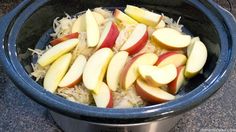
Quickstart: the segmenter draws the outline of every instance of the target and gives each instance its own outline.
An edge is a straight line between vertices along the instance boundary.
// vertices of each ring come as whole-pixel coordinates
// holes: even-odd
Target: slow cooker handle
[[[5,37],[3,36],[11,22],[16,15],[23,9],[24,9],[25,6],[32,2],[29,0],[25,0],[22,2],[16,7],[8,13],[1,17],[0,20],[0,37],[2,41],[4,40],[1,38]]]
[[[5,15],[0,18],[0,59],[3,64],[3,65],[7,71],[8,72],[10,72],[11,65],[5,53],[5,49],[4,44],[6,40],[5,41],[6,33],[10,25],[13,21],[13,20],[21,10],[23,10],[27,5],[31,3],[31,1],[29,0],[25,0],[22,2],[16,7],[11,11]]]
[[[235,60],[236,60],[236,45],[235,47],[236,41],[236,20],[234,16],[228,11],[212,0],[207,0],[207,2],[213,6],[222,16],[222,18],[223,18],[226,25],[227,25],[229,32],[230,30],[232,45],[232,54],[231,52],[232,56],[230,58],[229,62],[233,62],[232,64],[228,65],[228,67],[232,67],[228,69],[233,69],[234,65],[235,67],[236,61],[232,61]],[[229,73],[232,71],[228,71]]]
[[[218,4],[212,0],[208,0],[205,2],[207,2],[214,7],[217,11],[221,13],[223,18],[227,20],[226,22],[229,22],[226,24],[229,24],[230,28],[233,29],[234,33],[236,32],[236,21],[234,17],[229,11],[222,7]],[[235,35],[236,34],[232,35],[235,36]]]

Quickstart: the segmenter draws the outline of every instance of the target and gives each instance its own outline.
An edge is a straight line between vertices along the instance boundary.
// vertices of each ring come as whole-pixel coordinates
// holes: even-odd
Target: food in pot
[[[162,14],[158,14],[143,8],[127,5],[124,12],[116,8],[114,12],[101,8],[90,9],[74,17],[67,15],[63,19],[55,18],[53,25],[54,32],[51,35],[53,39],[50,43],[50,46],[44,50],[35,49],[31,50],[38,55],[37,63],[33,64],[33,72],[30,74],[36,78],[36,80],[43,79],[43,87],[50,92],[61,96],[71,101],[88,105],[94,105],[105,108],[125,108],[140,107],[148,105],[167,102],[175,99],[176,95],[187,80],[197,75],[202,70],[207,58],[207,51],[206,47],[200,38],[191,36],[182,32],[182,25],[179,24],[180,19],[176,22]]]

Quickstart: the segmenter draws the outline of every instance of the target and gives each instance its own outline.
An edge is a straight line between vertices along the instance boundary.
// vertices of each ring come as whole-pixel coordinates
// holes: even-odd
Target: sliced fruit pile
[[[38,59],[37,63],[42,67],[50,66],[45,76],[43,85],[46,90],[54,93],[58,88],[65,87],[69,88],[78,85],[84,85],[92,94],[94,100],[97,107],[102,107],[109,108],[113,107],[113,93],[119,89],[127,90],[134,86],[136,92],[142,99],[151,103],[160,103],[175,99],[175,96],[186,79],[193,77],[199,73],[205,64],[207,57],[207,50],[204,44],[197,38],[192,37],[169,27],[165,22],[163,16],[145,9],[130,5],[128,5],[123,12],[116,8],[113,14],[113,19],[105,20],[103,15],[88,9],[84,14],[80,15],[70,28],[71,34],[68,34],[63,37],[54,39],[50,43],[53,47],[48,50]],[[82,45],[80,38],[84,32],[86,38],[85,47],[91,51],[90,54],[79,54],[73,58],[73,51]],[[148,50],[151,46],[155,50]],[[154,52],[157,50],[162,50],[162,52]]]

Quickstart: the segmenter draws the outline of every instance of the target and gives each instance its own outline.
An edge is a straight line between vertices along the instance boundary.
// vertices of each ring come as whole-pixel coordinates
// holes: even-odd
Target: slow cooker
[[[236,50],[236,23],[234,17],[227,11],[211,0],[119,0],[115,1],[97,0],[98,1],[85,0],[24,0],[13,10],[0,19],[0,59],[6,72],[18,88],[31,98],[40,104],[48,108],[53,118],[62,130],[71,132],[75,131],[110,132],[140,132],[169,131],[176,123],[180,118],[183,113],[195,107],[205,101],[221,87],[232,71],[235,64]],[[139,108],[119,109],[107,109],[84,105],[68,101],[61,97],[52,94],[43,89],[43,87],[32,79],[29,75],[28,67],[32,61],[32,55],[28,53],[28,49],[46,45],[50,40],[49,32],[51,31],[53,21],[57,16],[62,17],[65,12],[72,15],[89,8],[102,7],[110,9],[118,8],[122,9],[128,4],[135,5],[149,9],[158,13],[162,13],[177,20],[181,15],[181,24],[185,25],[185,30],[195,36],[199,36],[206,45],[209,53],[206,64],[203,69],[203,73],[191,79],[181,90],[178,94],[180,98],[166,103],[153,105]]]

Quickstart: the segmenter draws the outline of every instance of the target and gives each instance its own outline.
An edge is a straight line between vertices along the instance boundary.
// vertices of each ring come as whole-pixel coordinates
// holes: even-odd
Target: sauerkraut
[[[71,28],[76,19],[75,17],[72,17],[66,13],[65,14],[66,16],[61,19],[60,20],[58,16],[55,20],[54,18],[53,27],[54,33],[53,33],[50,35],[54,38],[58,38],[62,37],[71,33]]]
[[[120,88],[116,91],[112,92],[113,98],[113,108],[128,108],[145,106],[147,103],[138,96],[133,85],[127,90],[124,90]],[[61,96],[70,101],[81,103],[87,105],[93,105],[94,101],[91,92],[87,89],[85,87],[82,82],[72,87],[64,87],[56,89],[56,94]],[[62,37],[71,33],[71,29],[78,16],[71,16],[65,13],[65,17],[61,18],[57,17],[53,22],[53,27],[54,33],[50,34],[54,39]],[[79,37],[79,43],[74,50],[71,51],[72,55],[72,63],[78,55],[84,55],[87,59],[98,49],[94,48],[88,48],[87,43],[86,32],[80,32]],[[115,45],[112,49],[117,53],[121,47],[127,40],[131,34],[135,27],[135,25],[125,25],[121,23],[117,23],[118,27],[120,30],[119,36],[116,40]],[[30,75],[36,78],[36,82],[37,81],[44,78],[46,73],[50,66],[42,67],[38,64],[32,64],[33,71]],[[115,21],[112,12],[106,9],[100,7],[92,10],[100,14],[104,17],[104,22],[100,26],[100,32],[102,32],[104,28],[104,24],[109,21]],[[147,43],[143,49],[136,54],[151,52],[159,55],[165,52],[166,50],[153,44],[149,39]],[[182,32],[183,25],[179,24],[181,16],[176,23],[172,18],[164,16],[163,20],[166,24],[167,27],[173,28],[177,30]],[[48,45],[45,50],[35,49],[29,49],[32,53],[32,55],[35,54],[39,57],[46,51],[52,47]],[[148,27],[149,34],[156,30],[154,27]],[[166,86],[161,87],[166,90]],[[81,15],[81,13],[77,13]]]
[[[133,85],[127,90],[124,90],[119,88],[116,92],[113,92],[113,98],[114,102],[113,107],[116,108],[127,108],[138,107],[145,106],[146,104],[146,102],[142,100],[140,96],[138,96]]]
[[[70,101],[84,104],[89,105],[93,103],[94,102],[91,92],[88,91],[90,90],[88,90],[82,85],[75,85],[74,87],[70,88],[66,87],[60,88],[57,89],[57,94],[65,98]]]

